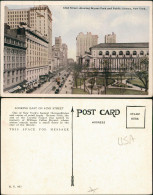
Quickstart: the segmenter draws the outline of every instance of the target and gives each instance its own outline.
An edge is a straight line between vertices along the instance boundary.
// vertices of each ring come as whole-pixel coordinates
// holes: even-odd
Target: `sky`
[[[81,32],[85,33],[90,32],[94,35],[98,35],[98,43],[104,43],[104,36],[113,32],[116,34],[117,40],[118,43],[135,42],[149,42],[149,7],[129,6],[99,6],[87,5],[89,6],[69,5],[64,6],[62,5],[48,5],[52,13],[52,17],[53,21],[52,25],[52,29],[53,35],[52,33],[53,46],[55,42],[55,37],[62,36],[62,43],[66,43],[68,46],[68,57],[75,59],[76,55],[76,39],[77,35]],[[8,9],[16,9],[34,7],[30,5],[20,5],[22,6],[16,5],[8,5]]]

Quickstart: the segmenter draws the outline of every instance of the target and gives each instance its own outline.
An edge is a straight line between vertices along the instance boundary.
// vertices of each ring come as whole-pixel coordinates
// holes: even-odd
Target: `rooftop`
[[[139,43],[101,43],[90,48],[149,48],[149,43],[147,42],[141,42]]]

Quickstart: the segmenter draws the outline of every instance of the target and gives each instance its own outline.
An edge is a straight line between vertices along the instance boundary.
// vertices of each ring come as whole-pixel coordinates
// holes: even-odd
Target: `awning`
[[[50,76],[47,74],[45,75],[40,75],[39,78],[45,78]]]
[[[10,93],[12,93],[17,90],[21,89],[21,87],[19,86],[17,86],[7,91]]]

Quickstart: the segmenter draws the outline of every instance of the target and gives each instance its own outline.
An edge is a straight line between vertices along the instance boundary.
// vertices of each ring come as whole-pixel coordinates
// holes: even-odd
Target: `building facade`
[[[7,18],[6,24],[7,23],[10,27],[12,29],[17,29],[20,24],[20,22],[25,22],[23,23],[29,24],[29,9],[13,9],[11,10],[6,7],[5,8],[5,18]]]
[[[105,35],[105,43],[116,43],[116,35],[113,31],[112,34]]]
[[[66,44],[64,44],[66,43],[62,44],[62,48],[63,58],[63,66],[66,66],[68,63],[67,59],[68,57],[68,48]]]
[[[60,35],[59,37],[55,37],[55,49],[56,51],[60,51],[62,47],[62,39]]]
[[[59,64],[60,60],[60,52],[57,52],[55,48],[55,45],[53,45],[52,48],[52,71],[56,71],[59,67],[59,66],[60,62]]]
[[[136,63],[139,70],[141,69],[141,65],[140,61],[142,57],[147,56],[149,56],[149,43],[102,43],[100,44],[99,44],[90,48],[90,53],[83,56],[82,59],[82,64],[86,64],[90,69],[95,68],[99,70],[99,71],[103,71],[105,67],[104,66],[104,62],[107,58],[108,62],[108,67],[109,71],[115,72],[119,71],[121,67],[124,67],[125,70],[130,70]]]
[[[55,45],[52,46],[52,63],[53,71],[59,69],[61,67],[63,67],[67,65],[67,61],[68,49],[67,45],[64,42],[62,45],[62,39],[60,35],[59,37],[55,37]]]
[[[72,58],[68,58],[68,65],[74,64],[74,59]]]
[[[3,87],[4,91],[15,88],[17,86],[23,82],[26,78],[26,49],[25,36],[22,36],[18,35],[16,30],[12,30],[8,27],[10,26],[5,25],[4,32],[4,59],[3,78]]]
[[[18,34],[23,35],[25,36],[26,48],[26,80],[30,82],[33,81],[37,81],[39,80],[39,76],[42,75],[48,74],[49,69],[48,62],[48,40],[43,37],[37,32],[33,31],[29,28],[24,27],[18,29]]]
[[[48,6],[43,5],[39,5],[28,9],[7,9],[9,8],[5,7],[5,14],[6,22],[10,27],[11,29],[15,29],[19,27],[21,22],[27,25],[33,31],[40,34],[40,36],[45,37],[48,41],[48,57],[49,69],[51,69],[52,43],[52,14]]]
[[[38,5],[40,6],[35,6],[29,10],[29,25],[32,29],[36,30],[36,34],[38,31],[44,37],[48,40],[48,58],[49,70],[51,70],[51,65],[52,47],[52,14],[48,6],[42,5]]]
[[[92,33],[91,32],[87,32],[87,34],[85,34],[81,32],[81,34],[80,32],[76,39],[76,59],[78,64],[79,62],[80,57],[84,55],[86,53],[84,52],[89,52],[89,48],[93,46],[98,44],[98,35],[92,35]]]

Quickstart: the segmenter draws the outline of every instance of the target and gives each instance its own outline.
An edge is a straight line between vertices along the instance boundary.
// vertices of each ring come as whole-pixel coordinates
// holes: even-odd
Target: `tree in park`
[[[97,85],[98,96],[100,93],[100,91],[101,85]]]
[[[146,57],[142,57],[140,61],[140,70],[138,70],[138,65],[135,65],[135,70],[136,70],[135,72],[135,76],[143,83],[146,93],[148,90],[148,84],[149,80],[148,75],[149,59],[149,58],[145,56]]]
[[[134,68],[135,64],[133,61],[129,64],[130,69],[129,72],[130,70],[131,80],[133,79],[133,75],[135,71],[134,72],[133,66]]]
[[[108,59],[104,59],[103,61],[103,65],[104,69],[103,67],[104,71],[104,76],[105,82],[104,86],[105,90],[105,95],[106,93],[108,84],[109,72],[109,63]]]
[[[126,68],[124,65],[125,64],[120,64],[119,71],[119,76],[122,84],[123,76],[125,76],[125,72]]]
[[[82,65],[77,64],[75,63],[73,67],[73,75],[75,83],[75,87],[77,88],[78,86],[78,82],[77,82],[79,77],[80,71],[81,73]]]
[[[88,74],[89,68],[85,62],[83,65],[83,71],[81,75],[83,77],[81,77],[83,81],[84,89],[84,93],[85,91],[86,85],[86,81],[88,77]]]
[[[95,83],[95,77],[92,77],[90,81],[91,86],[90,84],[91,91],[91,95],[92,94],[94,85]]]
[[[91,95],[92,94],[94,86],[96,83],[96,78],[98,74],[98,72],[96,68],[94,67],[91,73],[90,72],[91,76],[90,82],[91,86],[90,84],[91,91]]]

